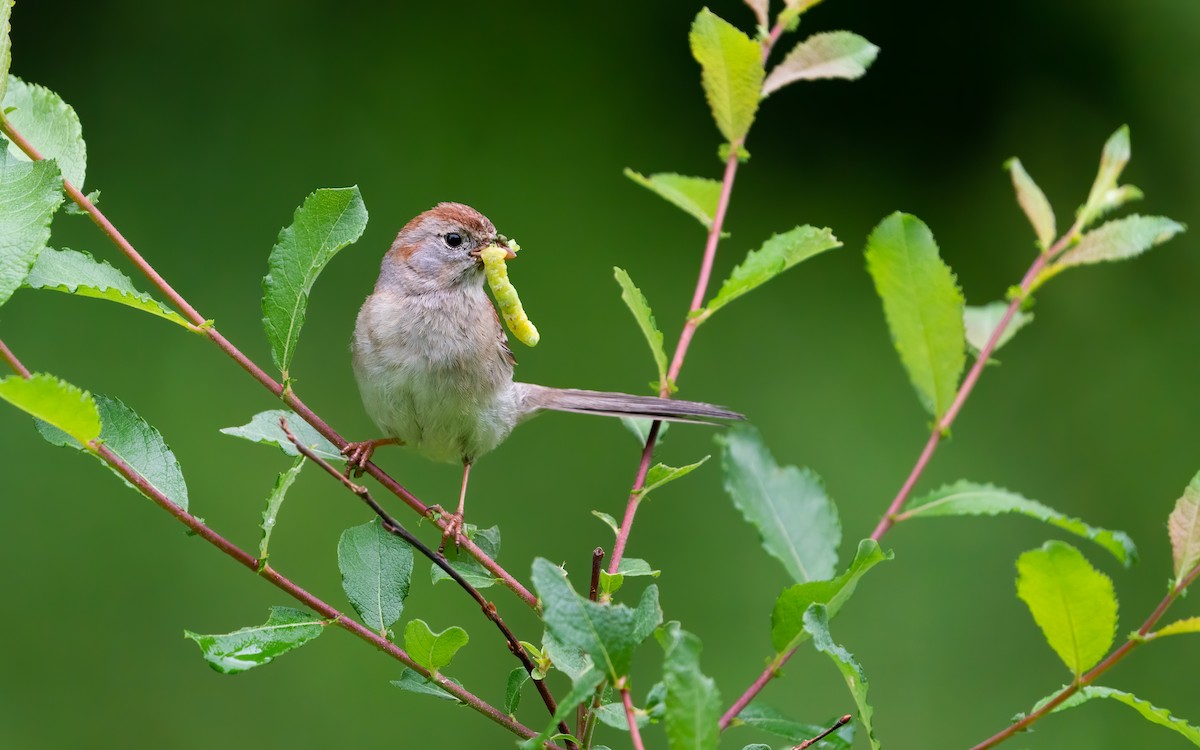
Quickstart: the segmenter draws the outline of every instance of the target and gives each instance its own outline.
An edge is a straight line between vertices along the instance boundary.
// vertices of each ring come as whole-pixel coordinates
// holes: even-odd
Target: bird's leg
[[[443,530],[442,540],[438,550],[439,553],[443,553],[448,540],[453,540],[456,549],[461,541],[464,518],[465,501],[471,465],[470,460],[464,459],[464,468],[458,506],[456,511],[453,515],[445,514],[446,524]]]
[[[394,438],[383,438],[359,442],[348,443],[341,451],[346,458],[346,476],[350,477],[351,471],[356,478],[362,475],[376,448],[383,445],[404,445],[404,441]]]

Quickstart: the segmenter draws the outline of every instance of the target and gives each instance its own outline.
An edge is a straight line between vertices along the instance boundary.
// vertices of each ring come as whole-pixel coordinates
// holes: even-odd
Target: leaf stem
[[[702,309],[739,165],[739,153],[746,142],[744,136],[729,145],[729,155],[726,162],[716,210],[708,233],[698,278],[689,309],[689,314],[674,351],[665,381],[660,384],[659,397],[670,398],[672,384],[676,383],[689,347],[701,320],[693,314]],[[624,553],[632,526],[661,426],[661,421],[656,420],[649,431],[609,563],[609,575],[616,573]],[[775,44],[785,30],[784,24],[777,22],[763,42],[762,58],[764,65]]]
[[[628,688],[627,684],[623,683],[620,689],[620,692],[624,706],[633,745],[636,750],[646,750],[644,746],[637,723],[636,716],[630,692]]]
[[[479,604],[485,616],[496,625],[507,642],[508,650],[516,657],[533,680],[551,717],[557,710],[557,704],[544,681],[532,677],[537,667],[499,614],[494,604],[489,601],[454,568],[443,555],[435,552],[417,538],[385,510],[371,495],[367,488],[354,482],[296,438],[288,426],[286,418],[280,417],[280,425],[285,434],[298,451],[333,477],[370,507],[380,519],[383,530],[402,539],[437,566],[451,578]],[[571,734],[566,722],[559,722],[559,730],[564,734]],[[568,747],[577,748],[574,743],[568,742]]]
[[[189,528],[192,533],[208,542],[243,566],[328,620],[373,646],[418,673],[432,680],[457,699],[511,732],[526,738],[533,737],[538,734],[464,688],[442,676],[434,675],[417,663],[400,647],[339,611],[307,591],[268,565],[260,566],[258,559],[229,541],[198,518],[178,506],[100,441],[94,440],[87,444],[88,449],[108,464],[141,493]],[[31,373],[0,340],[0,350],[5,353],[5,359],[21,377],[28,378]]]
[[[67,196],[89,215],[97,226],[189,321],[257,381],[278,397],[338,448],[344,447],[348,442],[297,397],[294,392],[276,381],[230,342],[157,272],[94,204],[68,180],[63,179]],[[461,546],[529,606],[536,609],[538,600],[532,593],[470,540],[464,540]],[[372,463],[368,463],[365,470],[386,488],[418,513],[431,519],[440,528],[444,528],[446,521],[432,511],[413,494]],[[44,158],[6,119],[0,117],[0,125],[5,135],[31,159],[38,161]]]
[[[1035,722],[1049,713],[1081,689],[1093,683],[1097,678],[1124,658],[1136,647],[1144,642],[1143,637],[1149,634],[1171,605],[1200,575],[1200,564],[1197,564],[1159,603],[1136,633],[1136,637],[1131,637],[1092,669],[1070,685],[1066,686],[1044,705],[982,742],[972,747],[971,750],[985,750],[993,747],[1026,729]]]

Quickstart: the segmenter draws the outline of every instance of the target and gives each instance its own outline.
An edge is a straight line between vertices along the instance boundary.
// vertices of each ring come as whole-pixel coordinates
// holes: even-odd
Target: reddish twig
[[[192,532],[316,613],[434,682],[457,699],[512,732],[526,738],[533,737],[536,733],[444,676],[432,674],[416,662],[400,647],[339,611],[307,591],[268,565],[261,565],[257,558],[235,545],[199,519],[181,508],[101,442],[94,440],[87,444],[87,449],[108,464],[141,493],[186,526]],[[28,378],[30,372],[0,340],[0,347],[5,353],[5,359],[19,375]]]
[[[636,750],[645,750],[636,718],[635,710],[632,701],[631,695],[627,685],[622,684],[620,692],[624,706],[633,745]]]
[[[340,449],[348,442],[297,397],[292,391],[276,381],[230,342],[157,272],[94,204],[68,180],[63,179],[64,188],[71,200],[87,213],[98,227],[147,278],[190,322],[194,330],[206,336],[257,381],[278,397],[302,418]],[[464,539],[461,546],[530,607],[537,608],[537,598],[474,543]],[[365,470],[386,488],[421,515],[431,518],[441,529],[446,521],[409,491],[375,465],[369,462]],[[41,153],[6,120],[0,117],[0,128],[32,160],[43,160]]]

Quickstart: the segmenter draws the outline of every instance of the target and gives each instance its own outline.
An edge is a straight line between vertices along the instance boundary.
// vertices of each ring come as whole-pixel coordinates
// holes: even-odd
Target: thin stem
[[[143,257],[95,205],[67,179],[62,182],[67,194],[150,281],[191,323],[195,330],[206,336],[257,381],[282,400],[301,417],[338,448],[343,448],[348,442],[306,405],[292,392],[276,381],[230,342],[175,290]],[[530,607],[537,609],[537,598],[473,542],[465,539],[461,546]],[[367,464],[366,471],[400,499],[421,515],[431,518],[439,528],[445,528],[445,521],[395,480],[373,464]],[[33,160],[43,160],[42,154],[7,121],[0,116],[0,127],[8,138]]]
[[[819,742],[851,721],[853,717],[852,714],[845,714],[837,722],[816,736],[806,740],[795,746],[792,750],[805,750]]]
[[[190,529],[194,535],[200,537],[245,567],[328,620],[392,657],[414,671],[433,681],[457,699],[515,734],[528,738],[537,734],[444,676],[434,675],[417,663],[400,647],[339,611],[307,591],[270,566],[260,564],[259,560],[226,539],[199,519],[178,506],[100,441],[90,441],[86,448],[110,466],[141,493]],[[29,371],[1,341],[0,345],[6,353],[5,359],[21,377],[29,377]]]
[[[14,370],[16,374],[25,379],[29,379],[31,374],[4,343],[1,339],[0,342],[0,354],[8,365]]]
[[[621,685],[620,692],[624,706],[633,745],[636,750],[645,750],[638,726],[630,692],[626,685]]]
[[[1044,705],[984,741],[974,746],[971,750],[985,750],[993,747],[1022,731],[1049,713],[1081,689],[1093,683],[1097,678],[1119,662],[1139,645],[1145,642],[1144,637],[1148,635],[1173,603],[1200,575],[1200,564],[1198,564],[1164,597],[1136,632],[1136,637],[1129,639],[1111,653],[1091,670],[1063,689]]]
[[[593,551],[591,576],[589,590],[589,599],[594,602],[597,600],[602,564],[605,553],[602,547],[596,547]]]
[[[436,565],[452,579],[479,604],[485,616],[495,624],[505,639],[509,650],[521,663],[526,672],[532,676],[537,667],[499,614],[494,604],[489,601],[454,568],[443,555],[435,552],[419,540],[375,501],[366,487],[355,483],[297,439],[288,426],[285,418],[281,417],[279,421],[284,433],[300,453],[335,478],[373,510],[380,519],[382,528],[391,534],[402,539]],[[534,682],[551,717],[557,710],[557,704],[544,681],[533,678]],[[566,722],[559,722],[559,730],[564,734],[571,734]],[[577,747],[572,743],[568,742],[569,747]]]

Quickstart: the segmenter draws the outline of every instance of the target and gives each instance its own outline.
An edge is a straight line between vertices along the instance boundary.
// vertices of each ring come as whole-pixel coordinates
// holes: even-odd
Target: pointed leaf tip
[[[614,267],[614,275],[622,290],[621,298],[632,313],[650,348],[658,371],[660,383],[665,382],[667,377],[667,357],[664,349],[663,336],[658,327],[647,299],[638,287],[634,285],[628,273],[619,267]]]
[[[743,262],[736,267],[722,285],[715,297],[708,302],[703,313],[704,319],[736,299],[748,293],[805,260],[826,251],[840,247],[842,243],[833,235],[830,229],[804,225],[780,234],[773,235],[757,250],[750,251]]]
[[[1014,157],[1005,164],[1009,171],[1019,204],[1035,231],[1040,249],[1045,250],[1053,244],[1057,236],[1056,219],[1051,206],[1044,193],[1024,168],[1019,159]]]
[[[15,374],[0,380],[0,399],[46,423],[77,442],[82,447],[100,436],[102,423],[95,399],[90,393],[47,373],[34,373],[27,379]]]
[[[1184,579],[1200,562],[1200,473],[1198,473],[1185,489],[1169,517],[1168,526],[1170,540],[1172,547],[1176,587],[1181,585]]]
[[[720,131],[728,142],[733,143],[743,139],[753,122],[758,106],[762,84],[765,74],[762,59],[762,46],[741,31],[705,8],[695,17],[689,37],[692,54],[702,67],[702,82],[709,105]]]
[[[817,33],[796,45],[765,79],[762,93],[764,97],[789,84],[800,80],[837,79],[853,80],[862,76],[874,61],[880,51],[878,47],[859,35],[846,31]]]

